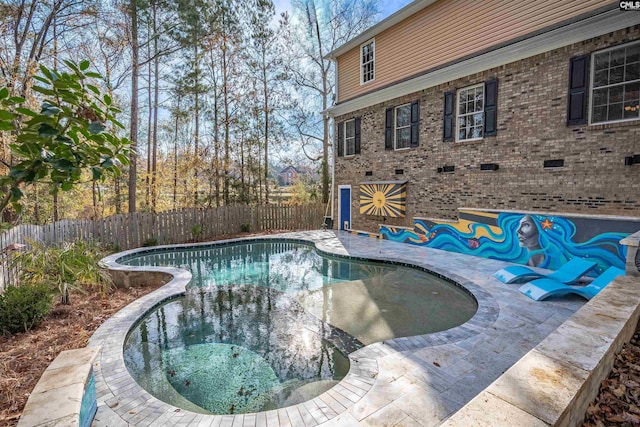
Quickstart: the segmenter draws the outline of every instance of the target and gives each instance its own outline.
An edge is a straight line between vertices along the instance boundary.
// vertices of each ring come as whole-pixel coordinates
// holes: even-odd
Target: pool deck
[[[175,276],[170,283],[124,308],[100,327],[90,340],[89,346],[103,346],[95,365],[98,412],[92,425],[113,427],[123,425],[148,426],[175,425],[222,426],[306,426],[317,425],[348,426],[430,426],[440,424],[476,396],[559,326],[585,303],[583,299],[575,297],[539,302],[534,301],[518,292],[518,285],[505,285],[491,276],[494,272],[510,263],[332,231],[311,231],[265,236],[259,238],[296,239],[315,243],[319,250],[331,254],[397,262],[423,267],[457,282],[473,293],[478,302],[478,311],[471,320],[458,327],[438,333],[395,339],[370,345],[351,354],[351,368],[348,376],[331,390],[303,404],[261,413],[220,416],[198,414],[176,408],[157,399],[137,385],[124,366],[122,350],[126,333],[138,318],[157,303],[182,292],[190,277],[188,272],[172,268],[160,269]],[[150,268],[126,267],[141,272]]]

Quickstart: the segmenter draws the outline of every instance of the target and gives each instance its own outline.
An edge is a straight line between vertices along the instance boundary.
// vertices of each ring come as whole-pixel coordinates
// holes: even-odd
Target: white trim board
[[[332,118],[400,97],[493,68],[533,56],[618,30],[640,24],[640,14],[616,10],[611,10],[585,19],[477,56],[411,79],[393,85],[328,108],[326,112]]]
[[[351,185],[338,185],[338,225],[337,229],[340,230],[342,225],[340,222],[342,220],[341,213],[341,201],[342,195],[340,190],[343,189],[347,189],[349,190],[350,204],[351,205],[352,190]],[[349,228],[351,228],[352,224],[352,208],[350,208],[349,223]]]

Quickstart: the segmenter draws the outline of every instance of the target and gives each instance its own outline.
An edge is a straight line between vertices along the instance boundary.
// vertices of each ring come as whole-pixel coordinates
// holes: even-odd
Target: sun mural
[[[390,217],[404,217],[406,213],[406,182],[391,181],[393,182],[378,182],[364,183],[360,184],[360,214]]]

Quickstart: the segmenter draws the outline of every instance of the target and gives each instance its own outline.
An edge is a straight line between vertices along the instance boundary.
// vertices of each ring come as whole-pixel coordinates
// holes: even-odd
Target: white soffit
[[[640,24],[640,14],[617,10],[611,10],[585,19],[471,58],[434,71],[378,90],[331,107],[326,110],[330,117],[335,117],[387,101],[470,75],[536,55],[591,38],[632,26]]]

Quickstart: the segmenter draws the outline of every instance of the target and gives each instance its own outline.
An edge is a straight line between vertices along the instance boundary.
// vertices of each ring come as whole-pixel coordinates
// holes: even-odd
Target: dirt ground
[[[601,384],[598,397],[590,405],[586,413],[583,427],[640,426],[640,332],[637,328],[635,336],[627,343],[616,357],[613,368],[608,377]]]
[[[36,328],[28,332],[0,338],[0,426],[12,426],[16,424],[30,393],[46,368],[61,351],[84,347],[93,333],[106,319],[131,302],[158,287],[147,286],[122,290],[114,290],[103,298],[99,293],[83,295],[77,293],[71,295],[70,305],[56,304],[48,317]]]

